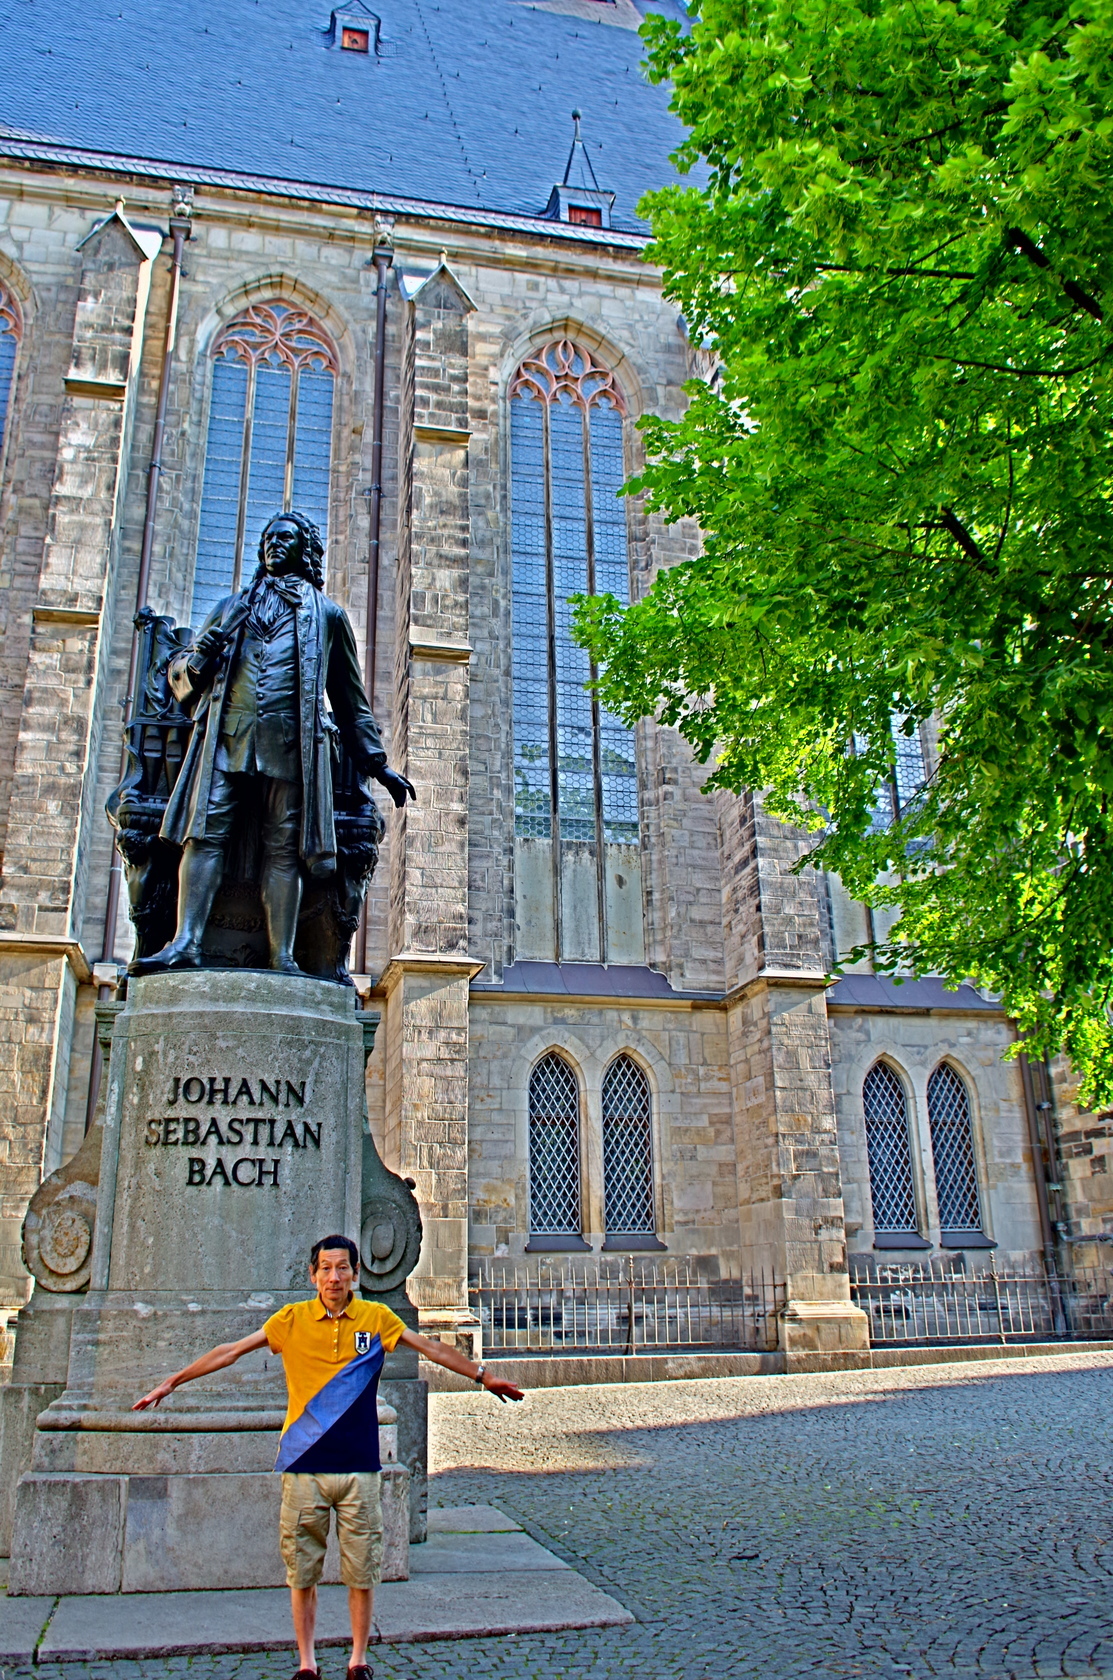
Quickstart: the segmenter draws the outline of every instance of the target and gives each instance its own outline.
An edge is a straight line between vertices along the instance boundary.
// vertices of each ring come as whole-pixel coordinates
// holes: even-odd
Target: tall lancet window
[[[970,1101],[964,1081],[944,1062],[933,1071],[927,1086],[927,1101],[942,1241],[959,1240],[963,1234],[982,1234],[983,1222],[973,1145]]]
[[[316,522],[327,541],[336,351],[327,333],[307,312],[289,303],[253,304],[224,327],[216,339],[191,620],[196,627],[222,598],[249,576],[260,531],[273,514],[296,508]]]
[[[22,333],[22,314],[17,300],[8,288],[0,284],[0,448],[4,441],[13,392],[15,367]]]
[[[875,1238],[893,1237],[918,1238],[917,1215],[907,1108],[904,1088],[897,1076],[884,1062],[878,1062],[867,1073],[863,1086],[863,1101],[871,1197]]]
[[[630,1056],[622,1054],[611,1063],[604,1078],[602,1092],[604,1197],[605,1229],[609,1238],[617,1234],[655,1234],[650,1086],[645,1073]]]
[[[551,1052],[542,1057],[531,1074],[529,1090],[530,1228],[532,1236],[579,1236],[581,1226],[580,1191],[579,1089],[574,1070],[559,1054]]]
[[[596,703],[585,689],[594,674],[586,654],[572,641],[570,595],[611,592],[624,603],[630,598],[625,508],[618,495],[624,480],[624,400],[613,374],[585,348],[566,338],[548,345],[524,361],[511,386],[511,484],[513,548],[513,703],[518,957],[566,961],[643,963],[644,947],[636,758],[633,734]]]

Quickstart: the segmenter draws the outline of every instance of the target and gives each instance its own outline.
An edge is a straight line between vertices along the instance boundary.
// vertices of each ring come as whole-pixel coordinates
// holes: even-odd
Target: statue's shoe
[[[291,959],[271,963],[271,970],[285,975],[297,977],[311,977]]]
[[[172,942],[159,951],[146,958],[135,959],[129,966],[128,971],[133,977],[162,972],[200,968],[202,964],[202,952],[191,944]]]

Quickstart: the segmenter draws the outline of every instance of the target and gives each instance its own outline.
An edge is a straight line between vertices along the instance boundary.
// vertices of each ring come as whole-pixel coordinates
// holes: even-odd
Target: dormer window
[[[590,228],[610,228],[615,194],[600,189],[580,131],[581,113],[573,110],[574,134],[563,181],[554,186],[544,215],[552,219]]]
[[[326,46],[349,52],[378,57],[382,49],[380,34],[380,19],[360,0],[348,0],[347,4],[336,7],[332,12],[329,27],[324,36]]]

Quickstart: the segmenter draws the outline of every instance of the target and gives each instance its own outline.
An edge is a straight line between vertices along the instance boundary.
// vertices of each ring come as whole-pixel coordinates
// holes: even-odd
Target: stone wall
[[[501,1252],[520,1257],[529,1235],[528,1146],[528,1085],[533,1066],[549,1050],[559,1051],[574,1068],[581,1086],[580,1150],[585,1237],[598,1249],[604,1237],[603,1209],[601,1087],[606,1068],[619,1052],[632,1055],[649,1077],[653,1106],[655,1188],[660,1235],[673,1255],[720,1255],[726,1264],[740,1264],[737,1177],[723,1011],[716,1007],[602,1006],[595,1002],[515,1001],[472,994],[469,1144],[470,1254],[476,1260]]]
[[[1113,1228],[1113,1115],[1109,1111],[1091,1112],[1079,1104],[1077,1078],[1065,1058],[1057,1057],[1051,1064],[1052,1127],[1055,1138],[1061,1191],[1058,1199],[1077,1262],[1083,1265],[1108,1268]]]

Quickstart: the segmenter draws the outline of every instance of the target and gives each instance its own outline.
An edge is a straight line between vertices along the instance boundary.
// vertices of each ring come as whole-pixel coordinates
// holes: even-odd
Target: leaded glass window
[[[874,1233],[916,1234],[917,1223],[907,1106],[903,1085],[891,1068],[879,1062],[870,1069],[862,1086]]]
[[[513,549],[513,719],[519,956],[575,961],[644,961],[637,780],[633,734],[600,707],[586,689],[594,674],[586,653],[571,640],[571,594],[610,592],[625,604],[630,598],[625,510],[618,496],[625,477],[623,432],[625,404],[613,374],[585,348],[566,338],[545,347],[524,361],[511,386],[511,486]]]
[[[605,1227],[607,1234],[655,1233],[650,1086],[644,1071],[630,1056],[622,1054],[607,1069],[602,1088],[603,1154]]]
[[[22,333],[22,314],[18,302],[8,288],[0,284],[0,447],[4,440],[13,391],[15,366]]]
[[[982,1218],[973,1147],[971,1111],[966,1086],[958,1074],[947,1064],[942,1064],[933,1071],[928,1083],[927,1100],[941,1232],[981,1232]]]
[[[905,734],[906,715],[895,711],[890,718],[890,743],[893,753],[891,778],[879,785],[874,805],[870,832],[881,833],[899,818],[927,782],[927,763],[920,729],[916,726],[910,734]],[[855,752],[865,751],[865,737],[854,736]]]
[[[575,1073],[567,1061],[557,1053],[548,1053],[535,1065],[529,1085],[530,1231],[536,1235],[580,1235],[580,1191],[579,1089]]]
[[[334,387],[338,366],[335,348],[325,330],[303,309],[280,301],[252,305],[223,328],[216,340],[191,618],[197,626],[223,597],[240,586],[264,525],[274,514],[295,508],[311,517],[327,543]]]

